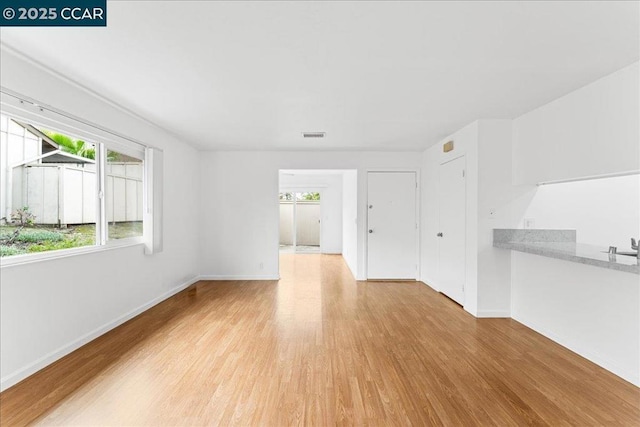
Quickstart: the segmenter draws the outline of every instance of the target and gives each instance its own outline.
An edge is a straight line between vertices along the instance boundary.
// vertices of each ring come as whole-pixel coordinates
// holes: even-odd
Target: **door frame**
[[[364,259],[363,268],[364,276],[368,281],[368,259],[369,235],[368,231],[369,227],[369,217],[368,212],[369,198],[369,173],[415,173],[416,177],[416,187],[414,195],[415,199],[415,214],[416,226],[415,230],[416,244],[416,275],[415,280],[420,282],[421,274],[421,244],[420,240],[421,228],[421,184],[420,169],[406,168],[369,168],[365,170],[366,178],[364,181],[364,196],[365,203],[363,207],[364,217],[363,225],[360,230],[364,235]]]
[[[301,185],[297,186],[288,186],[279,188],[278,194],[289,192],[293,193],[298,192],[318,192],[320,195],[320,220],[319,243],[319,250],[321,255],[323,253],[324,241],[323,229],[324,207],[323,199],[325,186],[314,186]],[[293,208],[293,229],[292,240],[293,238],[294,255],[296,252],[296,234],[295,236],[296,228],[296,202],[294,199]],[[279,220],[278,223],[278,236],[280,232]],[[280,243],[278,238],[278,254],[279,252],[279,245]]]

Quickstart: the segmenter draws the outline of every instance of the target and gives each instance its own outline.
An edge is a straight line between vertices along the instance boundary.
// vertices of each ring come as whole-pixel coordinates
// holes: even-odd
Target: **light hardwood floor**
[[[445,297],[417,282],[355,282],[340,256],[314,255],[281,255],[281,281],[202,282],[155,307],[0,394],[0,421],[3,426],[30,424],[51,425],[300,425],[511,425],[640,425],[640,390],[516,322],[508,319],[475,319]]]

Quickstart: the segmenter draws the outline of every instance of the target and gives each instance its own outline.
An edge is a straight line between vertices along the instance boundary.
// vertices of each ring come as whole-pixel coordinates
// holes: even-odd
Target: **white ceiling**
[[[108,2],[108,28],[1,28],[1,41],[45,63],[50,67],[177,134],[195,146],[206,149],[296,149],[417,150],[422,149],[478,118],[513,118],[639,59],[639,4],[635,2],[295,2],[188,2],[172,1]],[[302,140],[302,131],[327,131],[325,140]]]

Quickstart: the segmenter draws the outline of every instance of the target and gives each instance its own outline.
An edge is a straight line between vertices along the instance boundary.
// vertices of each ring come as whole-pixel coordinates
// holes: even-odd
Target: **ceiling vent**
[[[306,138],[324,138],[326,134],[326,132],[303,132],[303,137]]]

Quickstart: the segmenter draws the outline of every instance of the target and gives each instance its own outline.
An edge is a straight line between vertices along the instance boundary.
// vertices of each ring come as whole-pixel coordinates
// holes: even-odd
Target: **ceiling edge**
[[[55,70],[17,49],[11,46],[4,41],[0,41],[0,51],[5,51],[23,60],[47,73],[84,92],[96,99],[135,119],[143,122],[163,132],[181,142],[189,145],[196,150],[202,150],[201,146],[185,139],[174,132],[160,125],[154,121],[127,107],[90,88],[63,74]]]

